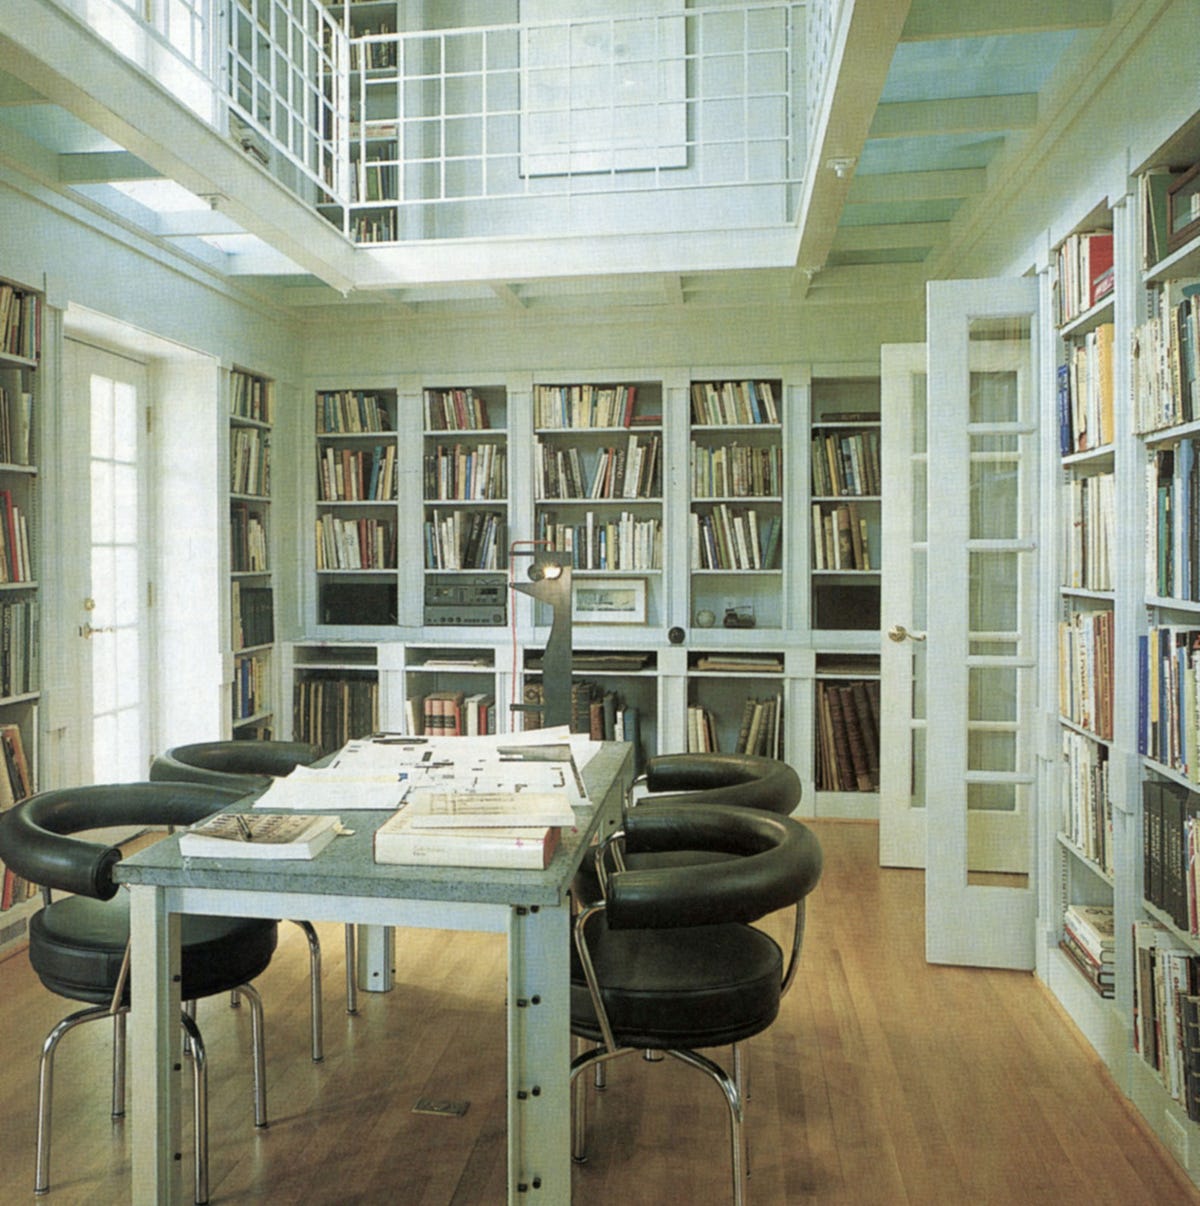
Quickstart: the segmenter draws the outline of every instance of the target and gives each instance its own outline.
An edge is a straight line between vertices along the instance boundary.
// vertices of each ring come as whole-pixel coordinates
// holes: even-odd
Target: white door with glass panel
[[[141,459],[148,391],[144,364],[67,338],[64,355],[66,406],[79,419],[68,461],[71,479],[87,487],[64,492],[64,517],[72,563],[63,578],[71,582],[66,615],[75,607],[72,640],[77,654],[74,665],[77,693],[75,734],[80,772],[92,782],[119,782],[144,779],[148,762],[146,622],[147,576],[146,516]]]
[[[1036,283],[1027,279],[930,283],[926,363],[912,347],[889,350],[882,361],[886,442],[883,485],[890,518],[885,545],[883,604],[883,712],[888,724],[881,764],[881,860],[895,865],[926,866],[927,956],[930,961],[1029,968],[1033,962],[1035,897],[1029,877],[1032,864],[1037,625],[1035,590],[1038,544],[1036,371],[1033,339],[1037,307]]]

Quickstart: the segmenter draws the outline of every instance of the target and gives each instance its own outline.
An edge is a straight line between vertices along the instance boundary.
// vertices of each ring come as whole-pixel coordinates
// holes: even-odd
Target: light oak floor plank
[[[1098,1060],[1034,976],[1020,973],[929,966],[923,955],[923,880],[919,872],[878,869],[876,829],[870,825],[817,822],[827,868],[810,908],[802,970],[773,1029],[751,1043],[751,1204],[765,1206],[807,1202],[851,1206],[1200,1204],[1200,1197],[1125,1101]],[[325,962],[326,1060],[317,1066],[308,1059],[307,951],[296,927],[284,924],[279,955],[259,983],[267,1007],[270,1128],[256,1133],[251,1124],[248,1016],[222,999],[201,1003],[200,1021],[210,1053],[212,1202],[282,1206],[476,1206],[504,1201],[504,942],[496,936],[429,931],[398,931],[396,988],[387,995],[362,994],[359,1017],[345,1016],[340,926],[320,926]],[[729,1201],[724,1102],[705,1077],[672,1061],[650,1065],[632,1056],[609,1067],[609,1088],[591,1098],[589,1161],[574,1171],[575,1206],[683,1201],[699,1206]],[[59,1051],[50,1206],[81,1206],[128,1201],[128,1126],[109,1121],[109,1031],[103,1023],[68,1035]],[[0,1200],[31,1199],[37,1054],[44,1034],[68,1009],[41,987],[20,953],[0,964],[0,1022],[6,1041],[0,1068]],[[420,1097],[470,1101],[461,1119],[412,1113]],[[786,918],[769,922],[782,938]]]

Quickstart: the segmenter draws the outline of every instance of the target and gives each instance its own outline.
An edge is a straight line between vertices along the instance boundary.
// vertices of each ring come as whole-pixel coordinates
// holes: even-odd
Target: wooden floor
[[[754,1095],[749,1110],[753,1168],[749,1200],[757,1206],[800,1203],[1087,1206],[1200,1203],[1200,1198],[1127,1106],[1097,1060],[1030,974],[930,967],[923,960],[922,876],[914,871],[879,871],[872,825],[817,823],[826,856],[826,873],[811,905],[803,967],[774,1028],[751,1044]],[[200,1018],[210,1053],[213,1203],[476,1205],[504,1201],[504,948],[498,937],[422,931],[398,933],[397,987],[388,995],[366,995],[358,1017],[344,1014],[341,927],[323,926],[327,1060],[316,1066],[307,1057],[306,953],[295,926],[283,925],[281,952],[259,983],[267,1006],[271,1127],[256,1133],[251,1125],[247,1018],[221,1001],[202,1002]],[[609,1088],[595,1100],[590,1162],[575,1169],[575,1206],[728,1202],[724,1106],[704,1077],[671,1061],[651,1066],[634,1057],[611,1067]],[[102,1022],[69,1035],[61,1046],[55,1103],[51,1206],[125,1202],[130,1194],[128,1128],[109,1121],[108,1027]],[[32,1199],[33,1111],[37,1055],[43,1035],[67,1010],[37,983],[23,954],[0,964],[0,1013],[5,1057],[0,1064],[0,1201]],[[470,1101],[461,1119],[413,1113],[420,1097]]]

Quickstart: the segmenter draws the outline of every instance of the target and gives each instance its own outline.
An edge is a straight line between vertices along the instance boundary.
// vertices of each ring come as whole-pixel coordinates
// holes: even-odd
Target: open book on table
[[[201,821],[181,832],[179,842],[181,854],[188,856],[252,859],[312,859],[342,831],[340,819],[333,815],[285,813],[232,813],[222,812]]]

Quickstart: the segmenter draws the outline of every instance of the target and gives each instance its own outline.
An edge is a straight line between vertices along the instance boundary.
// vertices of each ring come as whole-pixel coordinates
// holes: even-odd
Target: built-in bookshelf
[[[533,432],[534,541],[539,552],[558,555],[572,566],[575,593],[599,590],[615,576],[638,579],[642,603],[639,622],[654,624],[661,618],[664,551],[663,479],[664,463],[662,387],[658,382],[581,382],[559,383],[542,381],[533,386]],[[540,607],[537,622],[549,622]]]
[[[405,647],[404,682],[405,732],[410,735],[441,736],[471,736],[508,732],[507,720],[500,714],[505,702],[499,695],[496,676],[496,650],[485,646],[440,646],[413,644]]]
[[[825,631],[878,629],[881,556],[881,428],[879,380],[851,378],[839,379],[818,378],[812,382],[812,415],[810,429],[810,564],[812,628]]]
[[[423,414],[422,487],[423,510],[424,624],[431,625],[503,626],[508,614],[506,591],[510,529],[507,390],[502,386],[425,387],[422,399]]]
[[[275,383],[267,377],[236,367],[229,373],[229,502],[230,648],[232,652],[231,726],[234,737],[269,739],[276,734],[275,596],[272,559],[271,452],[275,407]]]
[[[814,787],[821,793],[875,793],[879,791],[880,707],[880,671],[878,655],[818,654],[816,661],[814,682]]]
[[[38,723],[41,684],[40,621],[37,534],[39,511],[39,460],[41,444],[39,371],[43,323],[43,299],[41,293],[0,279],[0,630],[5,635],[0,647],[0,811],[32,792],[37,786]],[[35,887],[3,867],[0,883],[0,955],[24,941]]]
[[[294,740],[313,743],[326,753],[335,751],[351,739],[370,735],[381,728],[380,684],[381,673],[377,646],[355,644],[300,643],[290,648],[288,681],[292,700],[292,736]]]
[[[782,381],[769,379],[695,380],[690,383],[690,471],[689,547],[691,619],[701,629],[719,622],[730,627],[778,629],[785,625],[784,609],[785,486],[784,403]]]
[[[687,751],[692,752],[732,752],[786,758],[784,651],[776,649],[736,651],[715,647],[689,651],[687,663]]]
[[[316,392],[316,509],[314,560],[317,578],[317,620],[324,625],[394,624],[396,617],[398,447],[396,427],[397,391],[351,388]]]

